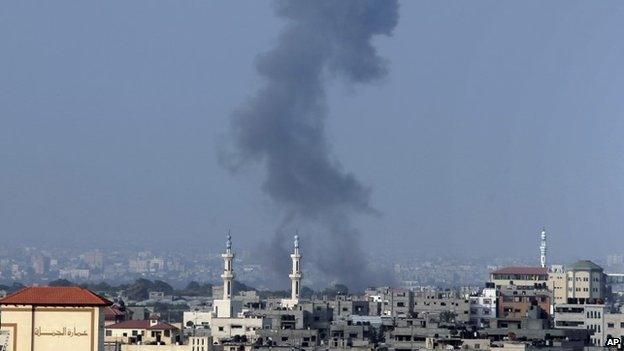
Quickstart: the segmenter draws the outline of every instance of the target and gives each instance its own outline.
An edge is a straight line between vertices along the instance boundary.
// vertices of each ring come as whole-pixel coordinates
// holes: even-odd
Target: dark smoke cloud
[[[377,34],[390,36],[398,20],[398,4],[396,0],[290,0],[275,2],[275,13],[289,21],[281,34],[277,46],[257,59],[256,67],[259,74],[266,79],[266,83],[246,105],[235,113],[232,124],[238,165],[258,161],[266,167],[266,178],[262,189],[285,210],[288,223],[304,222],[318,225],[328,233],[329,241],[317,254],[317,265],[330,279],[355,286],[372,282],[359,245],[358,234],[351,224],[351,215],[359,213],[376,213],[370,203],[370,189],[359,182],[354,175],[343,170],[339,162],[331,156],[324,128],[328,112],[325,87],[328,79],[338,78],[350,83],[370,83],[382,77],[387,73],[386,63],[378,54],[371,41]],[[283,224],[278,232],[282,233]]]

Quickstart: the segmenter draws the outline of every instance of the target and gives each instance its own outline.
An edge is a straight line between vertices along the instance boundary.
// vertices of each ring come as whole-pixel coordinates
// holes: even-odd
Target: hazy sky
[[[373,191],[371,202],[382,216],[359,216],[354,224],[361,230],[366,248],[392,245],[404,251],[444,250],[481,255],[495,254],[537,255],[538,230],[547,226],[553,256],[599,257],[608,252],[624,252],[624,3],[617,1],[584,2],[568,1],[475,1],[469,2],[403,1],[394,37],[376,40],[379,53],[389,60],[389,75],[377,85],[352,87],[335,82],[330,89],[327,131],[335,157]],[[271,237],[281,218],[274,204],[261,192],[262,168],[249,168],[235,177],[218,164],[218,150],[227,138],[232,111],[242,104],[262,83],[253,66],[256,55],[271,49],[284,22],[274,16],[270,1],[150,1],[62,2],[6,1],[0,10],[0,235],[3,242],[101,247],[112,244],[222,247],[226,230],[231,228],[237,247],[254,247]]]

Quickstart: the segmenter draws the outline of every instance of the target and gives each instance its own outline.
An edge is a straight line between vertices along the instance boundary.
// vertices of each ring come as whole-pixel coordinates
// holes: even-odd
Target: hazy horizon
[[[374,36],[377,54],[387,60],[387,75],[369,85],[351,85],[339,80],[328,81],[326,135],[331,158],[370,190],[370,204],[380,215],[355,214],[352,223],[360,232],[364,252],[379,248],[486,256],[495,253],[536,257],[540,228],[547,227],[551,257],[603,258],[606,253],[623,252],[624,204],[624,98],[624,47],[618,44],[623,33],[624,3],[613,1],[593,3],[570,1],[500,3],[496,1],[470,2],[400,1],[398,23],[391,36]],[[219,149],[229,142],[231,117],[266,82],[255,70],[255,58],[275,47],[286,22],[275,16],[271,1],[173,3],[118,0],[95,4],[60,1],[44,4],[25,1],[7,3],[0,15],[0,123],[0,245],[67,245],[88,248],[140,243],[148,248],[171,244],[189,247],[223,248],[226,232],[231,229],[235,247],[247,249],[269,245],[283,218],[283,209],[261,191],[266,171],[259,165],[249,165],[234,175],[219,164]],[[323,230],[303,227],[300,236],[312,246]]]

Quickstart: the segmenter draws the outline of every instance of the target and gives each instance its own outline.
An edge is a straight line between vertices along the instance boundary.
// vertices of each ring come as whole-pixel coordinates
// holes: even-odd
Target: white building
[[[600,346],[604,345],[604,318],[607,310],[605,304],[559,304],[555,306],[555,328],[562,329],[587,329],[594,332],[590,339],[591,343],[596,346]]]
[[[496,289],[492,287],[487,287],[477,296],[469,296],[470,306],[470,320],[472,324],[481,327],[485,327],[489,325],[491,319],[497,317],[497,296]]]
[[[183,326],[187,328],[206,329],[210,327],[210,321],[212,317],[213,313],[212,311],[184,311],[183,314]]]
[[[213,312],[209,315],[189,315],[189,317],[201,317],[201,325],[205,326],[209,326],[213,339],[218,342],[238,336],[244,336],[248,339],[254,339],[256,335],[256,330],[261,329],[270,325],[270,320],[263,318],[251,315],[243,311],[243,301],[238,299],[234,299],[233,283],[235,276],[233,265],[233,261],[235,254],[232,250],[232,246],[231,235],[228,233],[225,252],[221,255],[224,260],[224,271],[221,276],[223,280],[223,294],[222,299],[213,300]]]

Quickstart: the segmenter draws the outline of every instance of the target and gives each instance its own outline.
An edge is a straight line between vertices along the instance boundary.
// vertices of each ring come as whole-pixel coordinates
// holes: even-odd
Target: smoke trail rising
[[[274,49],[258,57],[256,64],[257,71],[265,80],[265,85],[242,107],[233,114],[232,128],[238,165],[257,161],[267,168],[263,189],[284,210],[286,218],[321,226],[328,233],[329,243],[318,254],[317,266],[330,278],[354,286],[371,282],[359,243],[357,230],[350,224],[353,214],[375,212],[370,203],[370,189],[359,182],[353,174],[346,172],[332,156],[325,135],[325,123],[328,113],[326,98],[326,86],[329,79],[341,79],[348,83],[359,84],[373,82],[387,73],[386,63],[378,54],[370,41],[377,35],[390,36],[398,21],[398,4],[396,0],[287,0],[275,2],[275,13],[288,21]]]

